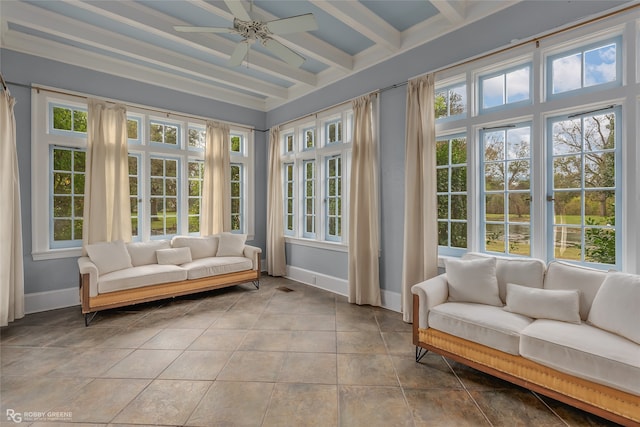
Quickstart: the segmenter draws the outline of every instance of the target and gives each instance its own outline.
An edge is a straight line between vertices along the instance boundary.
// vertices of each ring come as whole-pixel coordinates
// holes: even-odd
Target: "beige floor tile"
[[[352,353],[375,354],[386,354],[386,348],[379,331],[366,331],[344,332],[339,331],[336,333],[337,339],[337,353]]]
[[[0,387],[0,410],[4,418],[7,408],[21,413],[28,412],[45,412],[58,409],[81,388],[91,381],[89,378],[63,378],[41,377],[2,377]]]
[[[411,354],[415,352],[415,347],[412,341],[412,332],[381,332],[382,337],[386,345],[387,350],[389,354],[404,355]]]
[[[462,385],[442,357],[434,354],[429,354],[422,359],[418,364],[413,356],[391,356],[399,380],[402,387],[416,389],[463,389]]]
[[[55,347],[59,347],[94,348],[101,343],[119,333],[122,329],[118,328],[103,327],[105,328],[84,327],[82,328],[75,328],[69,333],[49,343],[48,346]]]
[[[286,353],[280,352],[265,352],[243,351],[236,351],[232,356],[217,378],[226,381],[254,381],[275,382],[280,372]]]
[[[336,353],[337,347],[336,331],[292,331],[289,351],[300,352],[319,352]]]
[[[405,389],[404,391],[410,409],[413,416],[416,427],[430,427],[434,426],[451,427],[465,427],[488,426],[490,425],[488,421],[466,391],[461,389],[457,390],[438,389],[426,390]]]
[[[69,348],[59,348],[46,347],[42,348],[31,348],[28,352],[24,353],[22,357],[16,358],[2,367],[2,376],[8,376],[16,375],[25,376],[40,376],[45,375],[68,361],[77,354],[78,350]]]
[[[197,351],[185,351],[163,371],[159,378],[164,379],[204,380],[215,380],[217,376],[232,355],[231,351],[217,351],[199,350]]]
[[[139,349],[134,351],[103,374],[100,377],[117,378],[155,378],[181,354],[182,350],[161,350]]]
[[[96,348],[138,348],[153,337],[159,333],[163,329],[141,328],[127,328],[122,330],[117,334],[107,339],[101,343],[97,344]]]
[[[294,426],[298,427],[309,426],[329,427],[338,425],[337,385],[305,384],[287,384],[277,383],[263,423],[264,427]]]
[[[164,329],[143,344],[140,348],[145,349],[165,349],[170,350],[185,349],[191,345],[195,339],[199,337],[204,331],[203,329]]]
[[[375,387],[339,386],[340,426],[363,427],[413,426],[413,420],[400,387]]]
[[[515,389],[503,390],[498,389],[496,390],[471,390],[470,394],[487,417],[493,426],[561,426],[567,426],[559,417],[554,414],[534,395],[530,392],[523,389]]]
[[[208,427],[213,425],[224,426],[259,426],[262,422],[270,400],[274,384],[266,382],[238,382],[216,381],[205,395],[187,422],[187,425]]]
[[[223,312],[203,310],[196,308],[179,317],[175,318],[173,323],[171,324],[171,328],[176,329],[206,329],[214,323],[220,316]]]
[[[126,407],[117,415],[113,422],[118,423],[177,425],[184,425],[192,412],[196,407],[212,383],[207,381],[155,380]]]
[[[288,352],[286,356],[282,369],[278,377],[278,382],[299,383],[332,384],[337,384],[337,359],[336,354],[326,353],[300,353]]]
[[[337,354],[338,370],[338,383],[348,385],[395,386],[400,386],[391,359],[388,355],[347,354]]]
[[[290,345],[291,337],[291,332],[287,331],[258,331],[252,330],[247,333],[243,341],[239,346],[239,350],[273,351],[287,351]]]
[[[384,332],[412,332],[412,324],[404,322],[402,319],[402,313],[396,312],[382,308],[374,308],[374,314],[376,319],[379,325],[380,330]]]
[[[545,396],[537,395],[537,397],[543,401],[547,405],[563,420],[570,426],[608,427],[615,427],[619,425],[592,414],[587,413],[576,408]]]
[[[260,318],[253,329],[262,330],[286,330],[335,331],[335,316],[322,314],[282,314],[264,313]]]
[[[369,310],[354,311],[352,312],[343,309],[337,311],[336,318],[336,331],[379,331],[378,325],[373,312]]]
[[[210,327],[210,329],[251,329],[257,321],[260,316],[260,313],[247,312],[243,311],[230,311],[222,314]]]
[[[132,349],[111,349],[105,348],[101,349],[95,348],[93,349],[84,349],[73,356],[68,362],[63,362],[56,368],[47,375],[49,376],[82,377],[96,377],[101,375],[120,361],[133,351]]]
[[[34,347],[45,346],[73,332],[77,328],[67,327],[56,327],[40,325],[25,325],[22,324],[3,328],[0,332],[0,341],[2,345],[21,346],[29,346]]]
[[[188,350],[214,350],[223,351],[227,350],[231,351],[236,350],[244,339],[248,331],[240,329],[208,329],[193,342],[188,348]]]
[[[69,403],[61,406],[61,411],[67,411],[71,413],[73,422],[81,422],[108,423],[138,395],[152,381],[148,380],[122,379],[99,379],[94,380],[81,389]]]

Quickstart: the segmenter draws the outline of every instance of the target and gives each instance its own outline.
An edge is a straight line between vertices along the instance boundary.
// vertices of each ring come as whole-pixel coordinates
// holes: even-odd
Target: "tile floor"
[[[603,420],[430,353],[417,365],[411,340],[411,326],[402,322],[400,314],[383,309],[348,304],[345,298],[288,280],[264,277],[260,291],[249,285],[100,313],[89,327],[85,329],[79,307],[32,314],[0,330],[1,380],[1,425],[15,425],[6,415],[22,416],[22,425],[79,425],[296,426],[524,426],[613,425]]]

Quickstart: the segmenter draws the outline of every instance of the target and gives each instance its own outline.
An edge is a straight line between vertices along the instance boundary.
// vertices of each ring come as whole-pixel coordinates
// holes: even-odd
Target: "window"
[[[188,201],[188,233],[199,233],[200,229],[201,206],[202,200],[202,194],[204,174],[204,161],[200,160],[191,160],[188,164],[188,186],[189,190]]]
[[[162,119],[151,116],[143,108],[129,107],[127,113],[127,133],[129,146],[128,167],[132,236],[134,240],[167,239],[176,234],[199,234],[204,164],[205,120],[196,119],[185,121],[172,118],[170,113]],[[33,200],[32,237],[33,256],[35,260],[79,256],[81,252],[84,199],[85,153],[87,142],[87,105],[78,102],[78,97],[33,90],[32,187]],[[231,198],[233,231],[253,235],[253,162],[252,135],[250,131],[231,125],[230,155],[231,159]]]
[[[295,202],[294,193],[294,186],[295,182],[294,177],[294,163],[288,163],[284,165],[285,198],[284,196],[285,206],[285,227],[284,229],[286,234],[292,234],[294,230],[295,224],[294,206]]]
[[[293,133],[289,134],[288,134],[284,136],[285,142],[284,149],[286,153],[290,153],[294,151],[294,137]]]
[[[439,255],[459,256],[469,250],[511,257],[530,256],[548,261],[559,260],[598,268],[637,272],[640,265],[634,219],[640,217],[640,207],[637,203],[637,143],[640,127],[637,116],[640,94],[637,70],[625,78],[624,72],[640,66],[640,50],[622,48],[628,37],[630,46],[637,46],[638,34],[636,13],[631,20],[628,13],[545,39],[538,47],[534,42],[444,71],[436,85],[436,163]],[[477,109],[466,107],[466,114],[451,117],[447,99],[460,85],[466,85],[468,97],[477,100]]]
[[[619,85],[621,80],[621,37],[580,47],[551,56],[547,59],[549,80],[547,91],[549,97],[562,94],[594,88],[610,87]]]
[[[479,78],[480,96],[480,111],[484,112],[487,110],[519,103],[526,103],[530,101],[531,85],[531,64],[515,67],[507,70],[482,76]]]
[[[51,232],[51,240],[53,248],[67,247],[81,244],[82,240],[83,215],[84,203],[85,165],[85,150],[57,147],[51,147],[51,192],[52,196],[50,209],[52,221]]]
[[[291,123],[282,133],[281,167],[284,203],[283,222],[287,239],[303,239],[304,244],[338,250],[342,250],[347,242],[348,218],[347,193],[350,171],[349,165],[351,153],[351,134],[353,115],[350,108],[342,106],[321,113],[313,122],[306,119]],[[298,138],[302,144],[294,145],[293,152],[287,152],[292,137]]]
[[[466,114],[466,84],[463,83],[445,87],[440,89],[436,89],[435,98],[435,107],[436,119],[441,119],[451,117],[459,117]]]
[[[436,158],[438,225],[438,242],[441,253],[453,255],[461,252],[460,249],[467,249],[467,144],[465,135],[458,135],[438,139],[436,143]]]
[[[326,161],[327,165],[326,190],[326,209],[327,227],[326,234],[328,240],[339,240],[342,234],[342,159],[340,155],[330,156]]]
[[[507,128],[486,130],[482,132],[484,179],[483,186],[485,195],[484,200],[485,245],[484,249],[488,252],[495,252],[530,256],[530,203],[531,199],[530,184],[531,165],[530,158],[530,125],[525,124]]]
[[[574,117],[558,117],[549,120],[549,139],[552,156],[550,160],[553,173],[549,191],[552,195],[553,223],[552,235],[553,247],[552,258],[590,263],[617,264],[617,239],[619,219],[617,182],[619,175],[618,156],[619,134],[616,130],[616,123],[619,123],[619,108],[607,110],[597,114]]]

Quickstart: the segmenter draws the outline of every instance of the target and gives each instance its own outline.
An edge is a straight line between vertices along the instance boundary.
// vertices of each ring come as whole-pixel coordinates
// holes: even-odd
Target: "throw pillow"
[[[219,257],[230,256],[242,257],[244,253],[244,249],[246,238],[246,234],[237,234],[229,233],[225,232],[225,233],[220,234],[219,238],[217,254],[215,255]]]
[[[121,240],[116,241],[96,243],[87,245],[86,248],[87,253],[92,262],[97,266],[100,275],[132,267],[131,257],[128,252],[125,243]]]
[[[640,275],[617,273],[608,273],[595,297],[588,316],[588,322],[594,326],[619,335],[640,344],[640,314],[638,314],[638,304],[640,300]]]
[[[445,260],[445,265],[448,283],[449,301],[477,303],[498,306],[503,306],[502,302],[499,297],[499,290],[496,275],[496,258],[488,258],[486,259],[463,260],[453,259]]]
[[[187,263],[192,262],[191,252],[189,247],[184,247],[180,248],[160,249],[155,252],[156,253],[158,264],[165,265],[178,265]]]
[[[506,305],[504,310],[519,314],[536,319],[541,318],[561,321],[579,324],[581,323],[579,312],[579,300],[580,296],[578,290],[553,290],[534,288],[507,283]]]
[[[215,235],[211,236],[205,236],[201,237],[189,236],[174,236],[171,242],[171,247],[175,248],[182,247],[186,247],[190,248],[191,254],[193,260],[216,256],[218,245],[218,236]]]

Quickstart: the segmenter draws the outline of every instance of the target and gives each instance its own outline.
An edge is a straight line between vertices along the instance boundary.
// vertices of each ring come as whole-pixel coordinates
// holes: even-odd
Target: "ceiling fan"
[[[271,36],[306,31],[312,31],[318,28],[315,18],[311,13],[269,21],[258,20],[253,18],[253,0],[250,6],[251,13],[247,11],[239,0],[225,0],[226,5],[234,17],[233,28],[190,26],[174,26],[175,31],[184,32],[227,33],[238,34],[244,38],[235,48],[229,60],[229,65],[234,66],[240,65],[247,56],[250,46],[253,42],[258,42],[276,56],[285,62],[295,67],[299,67],[304,63],[305,58],[276,40]]]

